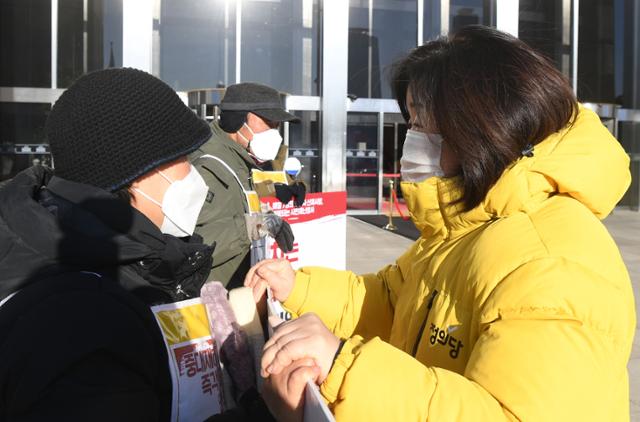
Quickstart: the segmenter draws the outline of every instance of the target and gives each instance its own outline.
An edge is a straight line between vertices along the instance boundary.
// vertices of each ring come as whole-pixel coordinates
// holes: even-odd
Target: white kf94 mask
[[[180,180],[174,181],[158,170],[158,172],[170,185],[165,193],[161,204],[139,189],[134,188],[135,191],[139,193],[147,199],[160,207],[164,216],[163,222],[160,229],[162,233],[179,237],[191,236],[194,232],[198,217],[207,195],[208,191],[208,187],[196,169],[191,164],[190,171],[186,177]]]
[[[244,138],[248,143],[248,148],[254,157],[261,161],[269,161],[275,159],[283,139],[277,129],[271,129],[258,133],[254,133],[252,129],[245,123],[244,125],[252,133],[252,138],[249,142],[239,131],[238,134]]]
[[[425,133],[409,129],[406,134],[401,161],[400,159],[402,181],[411,182],[421,182],[433,176],[443,176],[444,174],[440,165],[442,146],[442,136],[438,134]]]

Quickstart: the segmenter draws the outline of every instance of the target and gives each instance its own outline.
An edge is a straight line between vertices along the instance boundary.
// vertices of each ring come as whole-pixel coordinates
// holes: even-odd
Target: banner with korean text
[[[275,198],[262,198],[261,201],[268,204],[274,212],[290,224],[295,237],[293,250],[285,255],[279,248],[273,238],[267,236],[267,248],[266,259],[285,258],[290,261],[294,269],[306,266],[322,266],[337,269],[346,269],[346,192],[331,192],[311,193],[307,194],[303,205],[296,208],[291,200],[285,205]]]
[[[221,368],[219,358],[218,346],[210,331],[210,326],[206,310],[199,297],[179,302],[153,306],[151,309],[162,332],[168,355],[172,381],[172,422],[204,420],[225,410]]]

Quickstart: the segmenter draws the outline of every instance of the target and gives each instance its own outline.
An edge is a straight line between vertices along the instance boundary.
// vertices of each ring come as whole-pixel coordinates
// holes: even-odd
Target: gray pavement
[[[605,220],[605,224],[618,245],[629,272],[633,287],[635,298],[636,312],[637,318],[640,318],[640,212],[629,211],[625,210],[617,210]],[[628,367],[630,382],[630,403],[631,421],[636,422],[640,422],[640,320],[637,321],[636,330],[631,357]]]
[[[379,228],[354,218],[347,217],[347,269],[360,274],[364,273],[375,272],[387,264],[393,263],[398,256],[410,246],[411,240]],[[633,286],[636,304],[636,314],[640,315],[640,213],[626,210],[617,210],[605,220],[605,224],[616,241],[629,271]],[[630,382],[630,413],[632,422],[640,422],[640,325],[637,325],[631,357],[628,367]]]

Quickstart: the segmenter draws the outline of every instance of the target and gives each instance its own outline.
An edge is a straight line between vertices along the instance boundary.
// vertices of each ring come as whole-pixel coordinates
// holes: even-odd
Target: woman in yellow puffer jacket
[[[375,274],[362,275],[316,267],[293,271],[286,261],[265,261],[252,268],[245,281],[259,298],[268,284],[276,297],[299,318],[281,325],[266,345],[261,366],[266,380],[265,398],[278,418],[296,420],[305,379],[314,378],[337,421],[624,421],[629,419],[628,362],[636,323],[631,282],[616,245],[600,221],[608,215],[630,184],[629,157],[592,112],[579,106],[565,78],[550,63],[515,38],[488,28],[470,27],[416,49],[395,68],[393,84],[400,107],[412,127],[405,142],[402,161],[403,193],[412,217],[422,236],[396,262]]]

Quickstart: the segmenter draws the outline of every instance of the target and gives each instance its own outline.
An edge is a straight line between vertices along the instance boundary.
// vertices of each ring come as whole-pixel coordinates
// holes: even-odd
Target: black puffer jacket
[[[187,241],[162,234],[154,224],[136,210],[106,191],[54,177],[43,166],[25,170],[0,188],[0,301],[5,301],[0,307],[0,421],[27,420],[168,420],[170,415],[171,383],[165,346],[149,306],[197,296],[211,266],[212,247],[203,245],[197,236]]]

